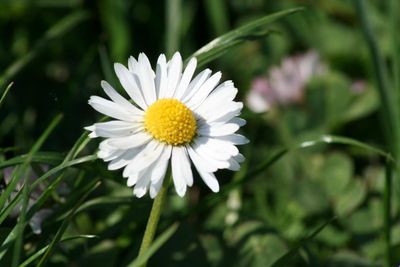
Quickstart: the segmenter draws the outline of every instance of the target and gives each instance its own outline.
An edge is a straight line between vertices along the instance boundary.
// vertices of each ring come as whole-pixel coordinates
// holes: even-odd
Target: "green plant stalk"
[[[12,267],[17,267],[19,264],[21,255],[23,236],[24,231],[26,224],[26,214],[29,198],[30,187],[29,182],[29,175],[28,177],[29,172],[27,169],[24,174],[24,186],[22,190],[22,207],[20,212],[19,221],[17,225],[17,229],[18,234],[14,244],[14,248],[12,260]]]
[[[13,85],[13,82],[11,82],[6,88],[0,98],[0,108],[7,94]]]
[[[180,35],[181,31],[180,32],[181,10],[181,0],[166,0],[166,7],[167,5],[166,12],[167,12],[166,17],[167,18],[166,25],[167,25],[166,30],[166,51],[167,57],[171,57],[175,51],[179,48]]]
[[[367,1],[361,0],[356,0],[356,7],[360,18],[361,24],[370,53],[374,69],[378,89],[381,101],[382,113],[382,122],[385,129],[385,134],[386,144],[396,159],[400,156],[400,116],[399,107],[397,101],[396,92],[389,82],[387,75],[388,72],[380,50],[368,19],[365,5]]]
[[[390,18],[390,28],[392,59],[393,86],[396,94],[396,101],[399,106],[400,104],[400,53],[399,48],[400,50],[398,35],[398,30],[399,22],[398,18],[400,5],[398,0],[391,0],[389,6],[388,14]]]
[[[395,161],[397,162],[400,156],[400,110],[398,100],[399,90],[398,86],[397,59],[397,52],[394,50],[393,59],[393,79],[390,85],[387,75],[387,68],[367,16],[366,1],[361,0],[357,0],[356,5],[357,11],[360,17],[361,23],[374,66],[373,65],[381,101],[381,120],[384,125],[386,134],[385,139],[387,147],[393,155]],[[386,248],[385,249],[385,265],[388,267],[392,266],[391,261],[391,253],[390,249],[391,239],[391,217],[390,217],[392,202],[391,194],[392,178],[392,164],[387,163],[386,170],[385,187],[383,203],[384,207],[383,217],[384,221],[384,235]],[[397,22],[394,17],[390,19],[390,28],[393,34],[393,28]],[[396,46],[396,37],[393,35],[392,46]],[[392,0],[389,6],[394,9],[395,5]],[[391,17],[396,15],[394,10],[390,14]]]
[[[138,257],[142,256],[149,248],[153,241],[158,224],[161,213],[162,208],[166,198],[170,179],[165,179],[164,177],[164,181],[161,189],[155,199],[154,199],[150,214],[142,241],[139,251]],[[147,261],[141,266],[144,267],[147,265]],[[170,175],[167,176],[170,177]]]
[[[393,167],[392,163],[388,162],[386,164],[385,186],[384,191],[384,227],[385,251],[385,266],[388,267],[394,266],[392,264],[391,249],[390,251],[391,243],[391,212],[392,184],[392,167]]]

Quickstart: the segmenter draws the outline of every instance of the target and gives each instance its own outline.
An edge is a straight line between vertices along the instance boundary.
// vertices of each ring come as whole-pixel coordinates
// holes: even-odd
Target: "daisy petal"
[[[138,79],[140,82],[140,87],[144,97],[145,101],[149,106],[156,101],[156,94],[153,74],[150,63],[148,59],[144,53],[140,53],[139,55],[138,62],[138,69],[137,73]]]
[[[195,152],[195,153],[200,157],[195,160],[199,161],[199,158],[203,161],[205,166],[209,166],[203,169],[206,169],[211,168],[224,169],[229,167],[229,163],[227,161],[227,156],[224,156],[225,159],[219,159],[222,157],[219,155],[216,156],[213,152],[198,146],[197,144],[193,144],[192,147]]]
[[[147,168],[157,160],[158,160],[162,153],[165,147],[165,145],[160,143],[156,141],[151,140],[143,147],[145,148],[139,148],[143,151],[136,156],[138,157],[133,158],[123,171],[123,177],[127,177],[132,175],[131,174],[135,172],[139,172],[144,169]]]
[[[123,150],[99,150],[97,154],[98,157],[102,159],[106,162],[110,161],[122,155],[125,151]]]
[[[156,197],[160,190],[163,183],[164,179],[160,179],[155,182],[153,182],[150,184],[149,193],[151,198],[154,199]],[[167,164],[164,165],[167,166]]]
[[[192,58],[189,62],[183,74],[179,84],[175,92],[175,93],[174,97],[178,99],[182,99],[180,98],[185,94],[196,68],[197,62],[196,58]]]
[[[222,75],[221,72],[217,72],[208,79],[197,91],[193,96],[187,103],[187,106],[193,110],[195,110],[207,97],[216,86],[221,78]]]
[[[238,162],[233,158],[232,158],[228,160],[229,164],[229,165],[228,169],[233,171],[237,171],[240,170],[240,166]]]
[[[249,143],[249,140],[245,137],[239,134],[231,134],[231,135],[215,137],[221,140],[227,141],[235,145],[243,145]]]
[[[230,123],[234,123],[240,126],[241,127],[245,125],[246,125],[246,120],[242,119],[238,117],[235,117],[233,118],[227,122]]]
[[[121,84],[125,90],[131,98],[138,106],[144,110],[147,108],[147,105],[135,79],[133,74],[124,66],[122,64],[116,63],[114,65],[114,69],[117,76]]]
[[[161,54],[158,59],[157,63],[156,74],[156,78],[155,82],[156,86],[156,92],[159,99],[161,99],[165,97],[167,90],[168,82],[166,58],[164,54]]]
[[[212,72],[208,69],[205,69],[196,76],[190,83],[187,89],[184,94],[181,98],[184,103],[187,103],[203,84],[210,76]]]
[[[225,105],[230,103],[234,99],[237,94],[238,90],[234,87],[232,81],[226,81],[217,87],[204,101],[199,107],[194,110],[198,113],[201,114],[215,110],[221,109],[221,105]]]
[[[127,186],[130,187],[134,186],[137,182],[139,178],[139,172],[135,172],[131,174],[130,174],[127,180]]]
[[[172,146],[169,145],[165,147],[159,159],[155,164],[153,168],[154,168],[151,177],[152,182],[156,182],[160,179],[164,178],[164,177],[169,160],[171,156]]]
[[[193,162],[197,162],[195,163],[207,172],[214,172],[218,170],[218,167],[212,164],[212,162],[210,162],[203,158],[189,145],[186,146],[189,155],[192,161]]]
[[[165,96],[167,98],[172,98],[175,92],[181,77],[182,73],[182,60],[181,55],[177,52],[176,52],[170,62],[168,62],[168,77],[167,90]]]
[[[213,112],[210,110],[206,113],[202,115],[205,120],[209,123],[216,122],[224,122],[228,121],[234,117],[239,115],[243,107],[243,103],[239,102],[230,102],[224,105],[221,105],[221,107],[217,109]]]
[[[240,163],[244,162],[245,158],[242,154],[239,153],[239,154],[233,157],[238,163]]]
[[[198,148],[208,152],[209,153],[215,158],[222,160],[225,160],[229,158],[238,154],[239,152],[237,148],[231,142],[224,140],[219,139],[212,137],[207,137],[201,136],[196,139],[194,143],[199,146],[198,147]]]
[[[138,147],[149,142],[152,138],[148,133],[142,131],[133,135],[125,137],[114,138],[110,138],[109,145],[119,149],[127,149],[131,148]]]
[[[236,132],[239,128],[238,124],[231,123],[228,123],[224,124],[211,125],[203,124],[200,128],[199,126],[198,132],[200,135],[207,136],[220,136],[232,134]]]
[[[178,172],[180,172],[182,177],[183,177],[189,187],[193,185],[193,176],[192,174],[190,162],[188,154],[186,147],[182,146],[178,146],[180,147],[175,147],[173,148],[172,157],[175,157],[175,162],[179,162],[178,163],[177,167],[179,168]],[[172,162],[174,161],[173,159]]]
[[[128,68],[131,73],[136,73],[137,69],[137,65],[138,63],[136,59],[132,56],[130,56],[128,60]]]
[[[126,166],[127,164],[131,162],[133,158],[137,155],[139,151],[136,149],[130,149],[128,150],[120,156],[110,162],[108,166],[108,170],[116,170]]]
[[[182,169],[180,165],[182,164],[179,153],[180,147],[174,147],[172,151],[171,164],[173,180],[174,186],[176,191],[179,196],[183,197],[186,193],[187,185]]]
[[[139,177],[133,191],[134,195],[139,198],[143,197],[147,192],[148,188],[150,184],[150,177],[149,175],[150,169],[146,169],[146,170],[139,174]]]
[[[219,185],[218,181],[213,173],[206,172],[206,171],[199,166],[194,162],[194,164],[198,172],[203,180],[210,189],[214,192],[219,192]]]
[[[143,111],[139,109],[134,106],[127,100],[118,93],[116,91],[110,84],[103,80],[102,82],[101,80],[101,85],[106,94],[110,97],[110,99],[124,108],[125,108],[134,114],[139,115],[143,115],[144,113]]]
[[[113,102],[97,96],[91,96],[88,103],[96,110],[101,113],[110,117],[121,120],[126,121],[135,122],[138,118],[139,117],[131,113],[125,109],[121,108],[120,106]]]
[[[131,123],[123,121],[108,121],[110,122],[96,123],[93,126],[85,127],[86,130],[88,130],[92,131],[91,135],[88,136],[93,137],[121,137],[131,135],[139,131],[143,130],[143,127],[138,123]]]

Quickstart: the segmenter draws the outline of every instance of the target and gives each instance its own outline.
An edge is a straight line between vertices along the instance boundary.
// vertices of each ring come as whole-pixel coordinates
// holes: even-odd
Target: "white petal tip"
[[[138,198],[142,198],[146,193],[146,188],[135,188],[133,192],[134,195]]]
[[[90,125],[92,126],[88,126],[84,127],[85,130],[90,131],[94,131],[94,125]]]
[[[215,186],[209,188],[215,193],[218,193],[220,189],[219,186],[219,184],[218,184]]]

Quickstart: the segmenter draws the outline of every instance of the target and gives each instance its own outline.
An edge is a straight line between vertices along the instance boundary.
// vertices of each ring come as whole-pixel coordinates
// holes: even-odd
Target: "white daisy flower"
[[[238,92],[231,80],[218,85],[221,78],[221,72],[213,73],[207,68],[192,79],[197,63],[196,59],[192,58],[182,73],[182,58],[178,52],[168,62],[162,53],[158,59],[155,73],[152,69],[146,54],[141,53],[137,60],[130,56],[127,68],[118,62],[113,67],[124,89],[132,100],[133,104],[118,93],[105,80],[100,83],[110,100],[95,96],[90,96],[89,103],[95,110],[114,119],[110,121],[97,123],[84,129],[91,131],[90,138],[101,137],[107,138],[99,144],[98,157],[109,163],[108,170],[115,170],[124,168],[123,173],[129,187],[134,186],[133,193],[138,197],[142,197],[149,191],[151,198],[155,198],[161,187],[170,161],[175,190],[180,197],[184,196],[188,186],[193,186],[193,177],[190,160],[192,162],[202,179],[213,192],[219,192],[219,184],[214,174],[219,169],[239,170],[244,158],[239,152],[236,146],[249,142],[244,136],[235,133],[246,121],[238,117],[243,106],[242,102],[232,101]]]

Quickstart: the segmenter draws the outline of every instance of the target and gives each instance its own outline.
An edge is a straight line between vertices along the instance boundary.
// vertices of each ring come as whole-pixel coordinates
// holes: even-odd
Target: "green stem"
[[[386,245],[385,254],[385,261],[386,265],[385,266],[389,267],[393,266],[391,260],[391,250],[390,252],[391,244],[391,199],[392,191],[391,193],[392,187],[392,163],[388,162],[386,164],[385,186],[384,193],[384,229],[385,247]]]
[[[399,116],[400,118],[396,101],[396,96],[395,92],[389,83],[387,75],[388,71],[380,49],[373,32],[367,15],[366,5],[369,1],[359,0],[355,0],[356,8],[359,15],[363,32],[368,46],[372,61],[376,78],[377,86],[381,101],[382,122],[385,129],[385,137],[387,146],[396,157],[397,151],[400,151],[398,138],[400,137],[400,123]]]
[[[181,9],[181,0],[166,0],[166,28],[166,51],[167,57],[171,57],[177,50],[179,48],[180,34]]]
[[[150,246],[154,238],[163,205],[165,201],[167,194],[169,182],[169,174],[168,179],[164,179],[163,186],[154,200],[148,221],[146,227],[145,231],[140,248],[138,257],[144,254]],[[140,267],[144,267],[148,264],[146,262]]]

